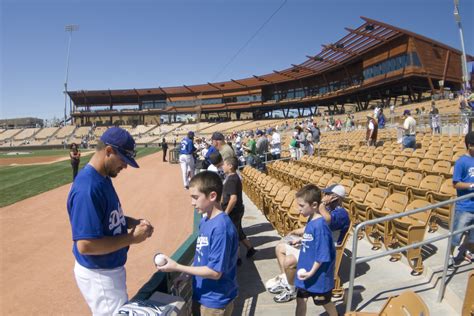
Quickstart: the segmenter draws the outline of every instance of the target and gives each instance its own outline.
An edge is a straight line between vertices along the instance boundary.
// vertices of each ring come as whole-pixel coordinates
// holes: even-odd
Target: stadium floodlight
[[[461,44],[462,55],[461,57],[462,71],[462,75],[463,89],[465,90],[469,88],[469,80],[468,76],[469,76],[467,68],[467,64],[465,48],[464,43],[463,31],[461,22],[461,18],[459,8],[459,0],[454,0],[454,17],[459,29]]]
[[[66,67],[66,72],[64,86],[65,101],[64,108],[64,125],[66,125],[67,115],[67,86],[68,82],[69,64],[70,49],[72,37],[72,32],[80,30],[79,29],[79,25],[72,24],[70,25],[66,25],[65,27],[65,31],[70,33],[69,34],[69,38],[67,54]]]

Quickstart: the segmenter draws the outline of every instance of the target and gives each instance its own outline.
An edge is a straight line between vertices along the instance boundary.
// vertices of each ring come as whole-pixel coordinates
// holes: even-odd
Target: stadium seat
[[[364,164],[359,162],[356,162],[351,168],[350,173],[351,179],[356,182],[356,183],[361,182],[361,176],[360,174],[363,168],[364,168]]]
[[[434,191],[427,192],[427,196],[430,202],[433,204],[448,200],[454,198],[456,195],[456,191],[453,186],[452,179],[448,179],[443,182],[438,192]],[[433,232],[438,229],[438,225],[437,221],[441,221],[443,223],[447,225],[450,221],[452,212],[454,208],[454,204],[450,204],[445,206],[437,208],[433,211],[433,216],[432,216],[429,224],[430,226],[430,231]]]
[[[426,230],[432,211],[427,211],[418,213],[392,220],[393,234],[392,246],[393,248],[406,246],[424,240]],[[410,249],[404,253],[408,260],[409,265],[413,269],[412,274],[417,275],[421,274],[424,270],[421,253],[421,247]],[[426,200],[417,200],[412,201],[406,208],[405,211],[412,210],[430,205],[430,202]],[[391,261],[400,260],[401,254],[393,254]]]
[[[432,171],[434,164],[434,160],[432,159],[425,159],[421,160],[418,166],[418,169],[426,175],[430,174]]]
[[[364,177],[364,183],[366,183],[370,185],[371,187],[375,187],[376,185],[377,180],[382,179],[380,180],[385,180],[389,171],[389,170],[387,167],[383,166],[381,167],[377,167],[372,174],[372,176],[368,177]]]
[[[407,193],[408,188],[418,188],[423,178],[423,174],[416,172],[408,172],[404,174],[404,175],[400,182],[401,183],[391,183],[389,186],[391,194],[392,193]]]
[[[341,243],[335,246],[336,250],[335,265],[334,270],[335,282],[334,287],[332,291],[332,296],[338,298],[343,296],[344,292],[344,288],[342,287],[341,280],[339,273],[340,268],[342,261],[343,256],[344,254],[344,250],[350,235],[350,233],[352,230],[352,220],[349,227],[349,228]]]
[[[408,188],[407,193],[410,199],[410,201],[412,201],[416,199],[424,199],[428,200],[427,193],[431,191],[437,192],[440,189],[443,179],[441,176],[431,175],[424,177],[420,183],[419,187],[412,187]]]
[[[317,184],[318,187],[320,188],[324,188],[329,185],[328,184],[329,180],[333,177],[331,173],[325,173],[319,180]]]
[[[367,194],[363,203],[358,200],[353,200],[353,205],[352,214],[354,214],[355,219],[355,223],[365,222],[368,218],[367,209],[369,208],[376,209],[380,209],[383,205],[386,199],[389,195],[389,192],[387,190],[378,188],[372,188]],[[362,238],[362,235],[359,235],[358,238]]]
[[[434,174],[439,175],[445,178],[450,178],[452,177],[451,168],[452,166],[450,162],[448,161],[443,160],[439,160],[434,164],[431,172],[430,173]]]
[[[282,182],[280,181],[279,181],[274,184],[272,188],[264,198],[263,208],[261,210],[263,213],[267,218],[268,220],[269,215],[275,204],[277,204],[281,202],[284,198],[288,191],[290,191],[290,187]]]
[[[386,189],[390,191],[393,184],[400,183],[404,175],[404,171],[399,169],[393,169],[391,170],[390,170],[385,179],[378,179],[377,178],[375,187],[378,187]]]
[[[472,271],[469,275],[467,282],[466,290],[462,310],[462,315],[465,316],[474,315],[474,271]]]
[[[381,218],[385,216],[404,211],[409,200],[407,194],[397,193],[393,193],[384,200],[383,204],[380,208],[369,206],[366,211],[368,220]],[[392,241],[393,233],[391,230],[391,221],[386,221],[370,226],[366,226],[366,235],[369,242],[373,245],[373,249],[381,249],[382,241],[386,248],[388,248]],[[388,191],[385,191],[384,195],[388,195]]]
[[[418,164],[420,163],[420,159],[415,157],[410,157],[412,158],[408,158],[404,165],[401,169],[405,171],[405,172],[409,171],[413,171],[417,169]]]
[[[375,165],[368,164],[364,166],[360,173],[360,182],[368,183],[367,179],[372,179],[373,174],[376,169]]]

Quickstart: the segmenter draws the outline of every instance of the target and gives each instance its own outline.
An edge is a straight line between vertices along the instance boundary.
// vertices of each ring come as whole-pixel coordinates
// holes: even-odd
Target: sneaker
[[[448,262],[448,268],[449,270],[453,270],[457,268],[461,265],[461,262],[455,257],[451,255],[450,256]]]
[[[257,252],[257,250],[256,249],[252,247],[253,248],[250,248],[247,252],[246,257],[249,258],[253,257]]]
[[[280,303],[285,303],[295,299],[297,295],[297,294],[296,290],[293,290],[293,291],[288,288],[285,288],[285,290],[273,298],[275,302]]]
[[[272,294],[279,294],[286,290],[287,289],[287,285],[285,281],[284,280],[280,280],[279,282],[272,287],[267,290]]]
[[[268,280],[265,284],[265,288],[268,290],[280,282],[281,279],[285,279],[285,284],[286,282],[286,278],[284,274],[282,274],[275,276],[275,277]]]
[[[464,260],[470,263],[471,263],[473,259],[473,255],[472,252],[471,252],[468,250],[466,250],[464,254]]]

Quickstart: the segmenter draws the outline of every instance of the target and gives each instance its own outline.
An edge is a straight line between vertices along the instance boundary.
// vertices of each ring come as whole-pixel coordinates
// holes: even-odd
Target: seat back
[[[368,193],[365,199],[364,204],[370,207],[375,209],[379,209],[383,206],[385,201],[389,195],[389,194],[388,190],[383,189],[379,188],[372,188]]]
[[[418,166],[418,168],[420,171],[427,172],[431,172],[433,168],[434,164],[434,160],[432,159],[423,159]]]
[[[386,179],[386,181],[393,183],[400,183],[404,175],[404,173],[402,170],[398,169],[393,169],[387,174]]]
[[[397,156],[394,160],[392,164],[393,167],[398,168],[403,168],[405,164],[408,159],[407,157],[403,156]]]
[[[420,159],[415,157],[410,157],[405,163],[404,167],[405,171],[407,169],[416,170],[419,163],[420,163]]]
[[[419,188],[428,191],[433,191],[437,192],[440,189],[443,179],[441,176],[431,175],[427,175],[420,183]]]
[[[288,191],[283,200],[281,204],[281,208],[286,209],[290,207],[291,205],[291,204],[295,198],[296,190],[290,190],[292,191]]]
[[[352,180],[348,179],[343,179],[338,183],[343,186],[345,186],[344,187],[346,191],[346,196],[349,196],[351,191],[355,184],[356,183]]]
[[[386,155],[385,155],[383,159],[382,159],[380,163],[386,166],[390,166],[392,165],[395,158],[396,157],[390,154]]]
[[[316,171],[312,173],[309,179],[309,182],[315,184],[316,184],[320,181],[319,180],[323,175],[324,174],[323,171],[319,170],[316,170]]]
[[[375,172],[376,167],[373,165],[365,165],[361,171],[361,173],[360,171],[361,176],[366,177],[372,177],[374,170]]]
[[[381,163],[381,162],[384,157],[385,156],[381,153],[376,153],[372,158],[370,162],[370,163],[374,164],[378,164]]]
[[[393,316],[408,315],[419,316],[421,315],[426,316],[430,316],[429,310],[423,300],[415,293],[411,291],[405,291],[398,296],[390,297],[385,304],[380,312],[380,315]]]
[[[424,158],[427,159],[437,159],[437,158],[439,154],[439,149],[432,149],[430,148],[425,154]],[[431,147],[434,145],[432,144],[429,146]]]
[[[449,161],[443,160],[439,160],[441,161],[438,161],[433,165],[432,172],[437,174],[444,175],[448,175],[450,174],[451,164]]]
[[[414,149],[412,148],[406,148],[402,150],[401,155],[408,157],[411,157],[414,151]]]
[[[341,181],[342,180],[340,176],[336,175],[329,179],[329,180],[326,185],[327,186],[329,186],[335,184],[339,184]]]
[[[416,149],[418,150],[414,151],[411,157],[415,157],[421,159],[423,159],[426,153],[426,149],[422,148],[420,149]]]
[[[355,163],[351,168],[350,173],[353,174],[360,175],[361,170],[364,168],[364,164],[360,163]]]
[[[354,163],[350,161],[345,161],[341,166],[339,170],[340,170],[340,172],[347,174],[349,174],[352,167]]]
[[[472,271],[469,276],[468,278],[465,297],[464,296],[464,301],[462,311],[462,315],[473,315],[474,313],[474,271]]]
[[[390,170],[387,167],[383,166],[375,169],[372,175],[373,178],[378,179],[385,180]]]
[[[413,187],[418,188],[423,178],[423,176],[421,173],[413,172],[407,172],[403,177],[400,183],[408,187]]]
[[[382,210],[385,211],[392,213],[399,213],[404,211],[408,203],[409,199],[407,195],[402,193],[394,193],[389,196],[388,196],[383,205]]]
[[[329,180],[332,178],[332,174],[329,173],[325,173],[319,180],[317,184],[318,187],[321,188],[325,188],[328,184]]]
[[[278,181],[276,178],[271,178],[266,184],[264,188],[264,192],[270,192],[273,187]]]
[[[405,211],[408,211],[416,209],[430,205],[430,202],[426,200],[420,199],[416,199],[407,205]],[[414,218],[426,224],[428,222],[431,212],[431,210],[427,210],[429,211],[421,212],[410,215],[410,217]]]
[[[362,183],[357,183],[352,189],[350,193],[350,197],[351,199],[356,201],[363,202],[365,199],[367,195],[370,190],[370,186],[366,184]]]

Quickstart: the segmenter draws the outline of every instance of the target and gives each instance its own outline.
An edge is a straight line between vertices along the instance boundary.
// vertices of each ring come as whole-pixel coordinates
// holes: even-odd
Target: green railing
[[[157,272],[152,275],[149,281],[145,283],[131,300],[147,300],[153,293],[157,291],[166,293],[170,293],[170,285],[178,273],[169,273]],[[172,259],[181,264],[189,265],[192,261],[194,257],[195,245],[198,233],[198,229],[201,216],[194,210],[193,228],[193,232],[179,248],[175,251],[171,257]]]

